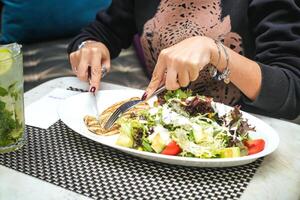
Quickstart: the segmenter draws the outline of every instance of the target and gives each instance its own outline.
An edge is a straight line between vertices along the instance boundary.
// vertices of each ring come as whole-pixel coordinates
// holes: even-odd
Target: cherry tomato
[[[178,144],[174,141],[171,141],[165,148],[161,153],[161,154],[168,155],[177,155],[182,151]]]
[[[248,140],[244,141],[244,145],[248,148],[248,155],[250,155],[255,154],[260,152],[264,149],[265,145],[265,141],[262,139],[256,139],[254,140]]]

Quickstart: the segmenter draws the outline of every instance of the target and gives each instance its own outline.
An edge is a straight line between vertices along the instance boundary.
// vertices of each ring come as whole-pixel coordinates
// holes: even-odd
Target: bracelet
[[[218,53],[218,60],[216,65],[214,68],[213,66],[209,68],[209,72],[211,76],[212,78],[213,76],[213,78],[217,76],[218,72],[217,67],[219,64],[221,56],[221,52],[219,44],[215,41],[216,47],[217,45]]]
[[[229,56],[227,51],[223,44],[220,41],[220,44],[224,52],[226,61],[226,66],[222,74],[221,73],[221,77],[226,84],[229,84],[230,82],[230,77],[229,79],[230,71],[228,67],[229,63]]]
[[[229,84],[230,82],[230,77],[229,79],[230,71],[228,67],[229,63],[229,56],[227,51],[223,44],[219,41],[215,40],[215,44],[217,45],[218,51],[219,56],[217,66],[218,66],[220,59],[221,55],[220,50],[220,46],[224,52],[226,61],[226,66],[223,72],[221,73],[217,71],[216,67],[212,67],[212,70],[209,70],[213,73],[210,73],[214,79],[219,80],[219,81],[222,80],[225,82],[223,83]]]

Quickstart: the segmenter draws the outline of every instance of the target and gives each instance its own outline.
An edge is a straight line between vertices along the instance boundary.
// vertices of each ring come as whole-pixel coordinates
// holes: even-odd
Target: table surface
[[[256,115],[258,117],[275,129],[278,133],[280,138],[280,144],[278,149],[273,153],[266,157],[241,197],[241,199],[260,199],[264,200],[269,199],[273,200],[277,199],[300,200],[300,194],[300,125],[277,119]],[[51,199],[78,200],[91,199],[86,197],[25,174],[16,171],[0,165],[0,199],[13,200],[39,199],[43,196],[43,199]],[[88,85],[80,81],[73,77],[65,77],[52,80],[45,83],[25,93],[25,113],[26,107],[51,91],[56,88],[67,88],[70,86],[83,89],[87,89]],[[101,83],[101,89],[131,89],[123,86],[106,83]]]

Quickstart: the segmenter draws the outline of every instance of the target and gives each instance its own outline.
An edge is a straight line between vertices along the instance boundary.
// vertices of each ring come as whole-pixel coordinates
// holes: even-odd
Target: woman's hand
[[[93,41],[87,41],[82,48],[70,54],[70,61],[72,68],[73,71],[80,80],[84,81],[88,81],[88,71],[89,65],[91,68],[91,78],[90,83],[91,87],[90,90],[92,90],[96,91],[99,89],[99,85],[101,78],[101,70],[102,66],[105,66],[108,72],[110,69],[110,55],[108,50],[106,46],[103,44],[99,42]]]
[[[217,47],[213,40],[207,37],[198,36],[186,39],[179,43],[166,49],[162,50],[158,58],[157,63],[153,72],[151,81],[148,87],[144,96],[149,96],[156,90],[164,83],[168,91],[169,90],[175,90],[179,88],[188,86],[190,82],[195,81],[198,77],[200,72],[207,64],[211,63],[212,55],[212,51]]]

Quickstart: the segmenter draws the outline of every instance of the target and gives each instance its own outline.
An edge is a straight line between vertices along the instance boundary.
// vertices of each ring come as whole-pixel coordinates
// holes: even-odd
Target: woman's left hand
[[[175,90],[179,88],[188,86],[190,82],[195,81],[198,77],[200,72],[207,64],[211,63],[211,60],[213,48],[216,48],[214,42],[211,38],[199,36],[186,39],[175,45],[165,49],[160,52],[152,77],[151,81],[149,85],[146,90],[144,97],[149,96],[156,90],[164,83],[168,91],[169,90]]]

